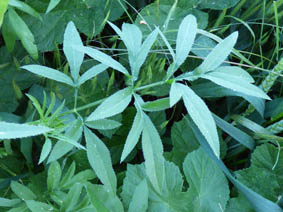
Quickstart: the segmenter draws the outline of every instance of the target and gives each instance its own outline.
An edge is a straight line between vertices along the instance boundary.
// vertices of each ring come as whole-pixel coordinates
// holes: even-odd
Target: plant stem
[[[166,83],[166,81],[161,81],[157,82],[147,85],[139,87],[134,89],[134,91],[138,91],[149,88],[158,86],[162,85]]]

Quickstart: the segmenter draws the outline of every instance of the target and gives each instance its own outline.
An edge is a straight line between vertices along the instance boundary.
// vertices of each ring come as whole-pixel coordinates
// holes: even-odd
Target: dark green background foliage
[[[282,148],[283,116],[282,78],[283,70],[283,1],[261,0],[51,0],[1,0],[0,7],[0,211],[19,212],[120,212],[124,211],[135,212],[240,212],[283,212],[283,152]]]

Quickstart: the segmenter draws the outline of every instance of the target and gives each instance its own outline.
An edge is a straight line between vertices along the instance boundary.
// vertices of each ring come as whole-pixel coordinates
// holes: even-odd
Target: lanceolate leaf
[[[146,39],[141,46],[138,53],[134,59],[134,61],[132,69],[132,74],[135,80],[138,78],[140,69],[143,64],[144,63],[147,56],[150,50],[156,39],[158,34],[158,30],[156,28]]]
[[[192,89],[191,89],[187,86],[179,83],[175,85],[178,86],[178,89],[183,91],[183,100],[186,108],[188,112],[192,119],[206,139],[213,150],[216,156],[219,157],[220,153],[219,146],[219,141],[215,122],[208,108],[201,98],[194,93]]]
[[[270,99],[261,89],[256,86],[251,84],[247,81],[244,81],[242,77],[240,77],[226,73],[215,71],[213,71],[200,76],[203,77],[201,78],[207,79],[221,86],[231,89],[231,90],[243,93],[247,95],[253,96],[261,98],[270,100]]]
[[[18,124],[14,123],[0,122],[0,140],[7,139],[14,139],[27,137],[32,136],[36,136],[42,134],[47,133],[53,130],[53,129],[43,126],[36,126],[25,124]]]
[[[123,112],[130,102],[132,97],[132,89],[131,87],[127,87],[127,88],[121,90],[108,97],[102,104],[98,106],[96,110],[92,113],[90,115],[87,119],[87,121],[92,121],[100,119],[102,119],[113,116],[122,112]]]
[[[197,30],[197,23],[196,18],[192,15],[187,15],[183,20],[180,25],[178,32],[176,44],[176,62],[177,66],[179,66],[183,64],[189,53],[194,42]]]
[[[37,18],[41,20],[43,19],[41,17],[40,14],[27,4],[22,1],[16,0],[10,0],[9,2],[9,6],[15,7],[16,8]]]
[[[71,86],[74,86],[72,79],[63,73],[51,68],[39,65],[28,65],[20,67],[24,69],[25,69],[33,73],[49,79],[53,80],[67,84]]]
[[[15,181],[12,181],[11,186],[12,191],[21,199],[24,200],[32,200],[36,198],[36,195],[27,187]]]
[[[52,143],[50,139],[48,138],[46,139],[41,151],[40,158],[38,164],[42,163],[47,157],[48,156],[50,152],[52,147]]]
[[[72,45],[83,46],[83,44],[79,34],[73,22],[69,22],[67,26],[65,31],[63,45],[63,49],[64,53],[67,58],[68,62],[70,66],[71,74],[73,78],[75,81],[78,80],[79,75],[80,67],[83,61],[84,55],[84,53],[77,50]]]
[[[220,118],[214,114],[213,115],[213,116],[218,127],[220,127],[223,131],[227,133],[236,140],[251,150],[253,150],[255,146],[255,141],[247,134],[235,127],[231,124]]]
[[[47,10],[46,11],[46,15],[48,13],[53,9],[59,4],[61,0],[50,0]]]
[[[13,30],[17,36],[21,41],[24,47],[31,56],[32,57],[36,60],[38,59],[38,50],[36,45],[35,44],[35,40],[33,35],[28,27],[22,19],[16,12],[13,8],[9,8],[8,13],[9,17],[9,21]]]
[[[152,111],[150,112],[157,111],[165,110],[169,108],[170,108],[170,104],[169,103],[170,99],[168,97],[166,98],[162,98],[154,101],[150,101],[146,102],[142,105],[142,109],[145,111]]]
[[[203,62],[196,70],[199,73],[205,73],[209,71],[213,70],[223,63],[224,61],[228,56],[231,52],[233,48],[236,43],[238,35],[238,32],[235,32],[233,33],[223,40],[215,47],[205,59]]]
[[[115,173],[112,167],[112,164],[109,150],[107,148],[103,142],[94,134],[87,128],[85,127],[84,129],[87,147],[87,154],[88,160],[91,166],[102,183],[110,190],[112,194],[116,194],[117,181]]]
[[[165,173],[164,164],[163,151],[163,147],[162,142],[158,133],[155,127],[150,119],[147,115],[143,113],[144,127],[142,137],[142,147],[143,153],[145,160],[146,173],[152,184],[155,189],[160,193],[161,193]]]
[[[126,75],[130,75],[129,74],[126,68],[118,62],[111,57],[104,53],[96,49],[88,47],[85,47],[74,45],[74,49],[75,48],[79,51],[83,52],[91,57],[96,60],[107,66],[108,66]]]
[[[99,64],[99,65],[94,66],[85,72],[79,79],[78,85],[80,85],[87,81],[88,80],[92,79],[93,78],[104,71],[109,67],[103,64]]]
[[[121,163],[127,157],[134,148],[139,140],[141,133],[144,127],[144,122],[142,114],[142,111],[139,109],[137,109],[137,112],[133,123],[130,131],[127,137],[123,150],[121,158]]]
[[[94,129],[104,130],[108,130],[117,128],[121,126],[121,123],[113,120],[105,119],[101,119],[99,120],[98,120],[87,122],[86,123],[87,126]]]
[[[5,12],[7,11],[8,5],[9,0],[2,0],[0,3],[0,29],[4,18]]]
[[[177,103],[181,98],[183,94],[183,91],[179,89],[178,85],[174,82],[173,82],[170,88],[169,99],[170,97],[170,107],[171,107]]]
[[[199,130],[197,126],[192,122],[192,120],[187,119],[188,123],[191,127],[196,137],[204,149],[207,154],[211,157],[222,170],[229,179],[235,186],[246,198],[250,203],[251,204],[255,211],[262,212],[270,211],[275,212],[282,212],[282,209],[276,204],[264,198],[258,194],[251,190],[236,179],[234,177],[230,172],[225,165],[214,153],[208,142]]]
[[[27,200],[25,201],[29,209],[33,212],[41,212],[52,211],[55,209],[50,205],[45,203],[32,200]]]

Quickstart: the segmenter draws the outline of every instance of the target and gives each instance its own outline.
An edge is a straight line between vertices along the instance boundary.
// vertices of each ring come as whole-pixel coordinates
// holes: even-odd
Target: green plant
[[[64,36],[63,49],[70,68],[70,73],[66,68],[64,72],[41,65],[26,65],[21,68],[57,83],[54,90],[69,87],[72,93],[73,109],[69,109],[65,105],[58,100],[52,92],[50,96],[44,93],[42,101],[32,95],[28,95],[39,116],[39,120],[32,120],[38,116],[33,113],[31,123],[17,124],[1,122],[0,139],[13,139],[44,134],[45,139],[41,150],[39,163],[50,164],[47,181],[47,190],[50,196],[43,197],[44,203],[37,200],[34,193],[19,183],[11,183],[12,191],[25,202],[18,199],[0,199],[0,206],[7,207],[17,206],[22,210],[38,211],[38,207],[45,207],[49,210],[72,211],[123,211],[124,208],[134,212],[138,207],[140,211],[224,211],[229,197],[229,190],[227,181],[222,171],[242,194],[248,199],[254,209],[258,211],[281,211],[279,206],[249,189],[235,178],[220,159],[221,145],[216,125],[248,148],[253,149],[255,145],[254,140],[244,132],[211,113],[203,99],[197,93],[201,91],[215,88],[229,95],[252,97],[256,99],[270,99],[261,89],[251,83],[255,82],[251,75],[241,68],[223,64],[233,49],[238,36],[236,31],[217,44],[205,58],[203,62],[190,69],[183,69],[182,66],[187,59],[198,33],[212,35],[198,29],[196,18],[192,15],[188,15],[182,21],[178,29],[175,50],[161,30],[157,27],[143,40],[142,32],[137,25],[124,23],[121,30],[113,24],[109,24],[122,40],[127,49],[128,57],[127,63],[123,64],[98,49],[84,46],[79,34],[73,22],[68,23]],[[185,127],[196,144],[194,148],[187,151],[180,160],[184,162],[182,168],[190,187],[184,184],[180,170],[175,164],[166,160],[164,156],[165,143],[161,140],[160,135],[150,115],[176,106],[182,99],[188,115],[183,120]],[[138,147],[139,138],[141,137],[141,147],[144,159],[144,164],[128,166],[123,183],[117,176],[112,165],[113,161],[105,137],[112,137],[115,132],[111,131],[122,126],[118,117],[131,109],[134,111],[132,124],[122,143],[120,162],[128,160]],[[53,162],[65,156],[78,153],[80,149],[85,150],[88,162],[103,185],[95,184],[89,182],[77,183],[67,188],[60,187],[64,178],[61,178],[61,168],[58,162]],[[110,95],[81,106],[81,90],[87,83],[91,83],[110,68],[122,76],[121,89]],[[151,72],[144,65],[152,47],[157,48],[160,43],[168,48],[171,60],[164,68],[161,79],[156,81],[153,77],[154,71],[145,75],[141,72]],[[81,73],[85,54],[100,63]],[[161,85],[165,95],[152,101],[147,101],[146,95],[157,94]],[[71,165],[65,176],[74,175],[74,165]],[[80,200],[85,203],[79,210],[75,204]],[[19,132],[10,130],[16,126]],[[167,159],[175,155],[165,154]],[[19,189],[26,191],[23,197]],[[84,192],[80,195],[74,195],[80,191]],[[150,78],[145,81],[139,77]],[[110,80],[108,87],[114,84]],[[213,176],[215,180],[206,180]],[[117,186],[122,185],[122,191]],[[182,68],[184,73],[178,72]],[[65,115],[72,115],[69,119]],[[194,151],[201,144],[201,148]],[[119,198],[123,198],[123,204]]]

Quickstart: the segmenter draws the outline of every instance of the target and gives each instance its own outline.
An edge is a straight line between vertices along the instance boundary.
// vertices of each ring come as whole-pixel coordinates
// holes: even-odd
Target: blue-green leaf
[[[36,44],[35,46],[35,41],[34,37],[32,33],[26,24],[22,19],[11,6],[8,10],[9,21],[13,30],[17,36],[21,41],[24,47],[31,56],[33,59],[37,60],[38,58],[38,50]]]
[[[11,186],[12,191],[21,199],[24,200],[32,200],[36,198],[36,195],[27,187],[15,181],[12,181]]]
[[[195,39],[197,31],[197,23],[196,19],[193,15],[189,15],[184,18],[179,27],[176,43],[176,64],[177,66],[181,66],[187,57],[191,49]]]
[[[67,58],[68,62],[70,66],[71,74],[72,76],[75,81],[78,80],[80,68],[83,61],[84,55],[84,53],[77,50],[73,47],[73,45],[80,46],[84,47],[78,31],[77,30],[73,22],[69,22],[67,26],[64,34],[63,49],[64,53]]]
[[[116,60],[112,59],[112,57],[96,49],[88,47],[85,47],[74,45],[74,49],[75,47],[77,50],[82,52],[88,55],[92,58],[100,62],[105,65],[110,67],[128,76],[129,76],[129,74],[126,68],[118,62]]]
[[[48,170],[47,181],[47,187],[49,192],[54,191],[52,190],[57,189],[58,186],[61,178],[62,172],[60,164],[56,161],[55,161],[51,163]]]
[[[41,20],[42,22],[42,19],[39,13],[27,4],[25,2],[17,0],[9,0],[9,6],[11,6],[20,10],[24,12]]]
[[[82,191],[83,185],[84,184],[79,183],[75,183],[71,188],[68,193],[61,206],[60,210],[63,211],[70,211],[74,210],[74,208],[78,203],[78,201],[80,197]]]
[[[47,67],[39,65],[26,65],[21,67],[21,68],[25,69],[28,71],[43,77],[60,82],[67,84],[71,86],[74,86],[72,79],[63,73],[54,69]]]
[[[142,135],[142,147],[143,153],[145,160],[146,173],[154,188],[161,194],[164,179],[165,171],[164,166],[163,147],[162,142],[159,135],[157,130],[154,125],[150,119],[147,115],[143,113],[144,127]]]
[[[216,125],[211,113],[206,105],[202,99],[194,93],[192,89],[189,88],[189,87],[182,84],[177,83],[178,89],[182,90],[183,94],[184,95],[182,95],[185,106],[189,114],[196,125],[197,125],[201,132],[207,140],[209,144],[213,150],[216,156],[219,157],[220,153],[219,140],[217,132]]]
[[[235,32],[233,33],[223,40],[217,45],[216,46],[205,59],[202,64],[198,67],[197,67],[196,71],[199,73],[205,73],[209,71],[213,70],[223,63],[224,61],[228,56],[231,52],[233,48],[236,43],[238,36],[238,32]]]
[[[55,209],[52,206],[45,203],[32,200],[27,200],[25,201],[28,208],[33,212],[41,212],[52,211]]]
[[[25,124],[18,124],[14,123],[0,122],[0,140],[5,139],[14,139],[27,137],[32,136],[36,136],[42,134],[47,133],[53,130],[53,129],[43,126],[36,126]]]
[[[137,107],[137,112],[133,123],[130,131],[127,137],[123,150],[121,157],[121,163],[127,157],[134,148],[139,140],[140,136],[144,126],[143,116],[142,115],[142,111],[138,108]]]
[[[177,103],[181,98],[183,93],[181,89],[180,91],[178,86],[177,86],[175,82],[174,82],[171,84],[169,96],[170,100],[170,107],[171,107]]]
[[[104,143],[94,134],[87,128],[85,127],[84,129],[85,137],[87,145],[87,155],[89,162],[91,166],[102,183],[110,190],[112,194],[116,194],[117,181],[115,173],[112,167],[112,165],[110,153],[108,149]]]
[[[47,157],[48,156],[50,152],[52,147],[52,143],[50,139],[48,138],[46,139],[41,151],[40,158],[38,164],[42,163]]]
[[[151,112],[165,110],[169,108],[170,108],[170,103],[169,105],[170,99],[168,97],[166,98],[162,98],[157,100],[145,102],[142,106],[142,109],[145,111],[149,111]]]
[[[138,186],[136,188],[129,206],[129,212],[135,212],[137,211],[142,212],[146,212],[148,208],[148,194],[149,196],[148,186],[146,181],[144,178],[144,180],[140,182]]]
[[[132,89],[131,87],[127,87],[115,93],[107,98],[102,104],[98,106],[94,112],[90,114],[86,121],[92,121],[102,119],[113,116],[122,112],[123,112],[130,102],[132,98]]]
[[[88,80],[89,80],[93,78],[104,71],[109,67],[103,64],[98,64],[100,65],[96,65],[91,68],[85,72],[82,76],[80,76],[79,80],[78,85],[80,85],[87,81]]]
[[[113,120],[105,119],[99,119],[101,120],[87,121],[86,124],[87,126],[94,129],[103,130],[108,130],[117,128],[121,126],[121,123]]]
[[[19,199],[11,199],[1,198],[0,196],[0,206],[3,207],[12,207],[20,203],[22,201]]]
[[[53,9],[59,4],[61,0],[50,0],[47,10],[46,11],[46,15],[48,13]]]

